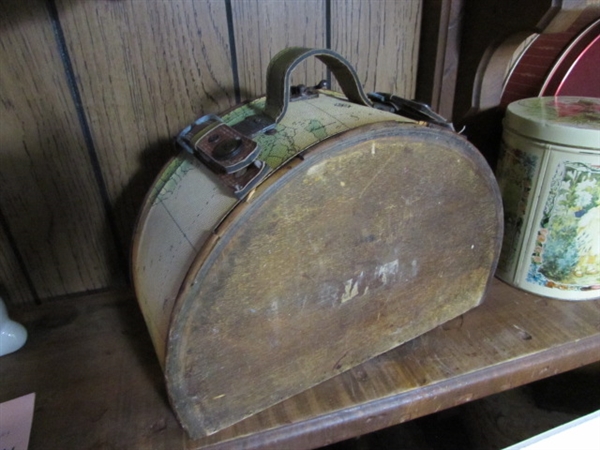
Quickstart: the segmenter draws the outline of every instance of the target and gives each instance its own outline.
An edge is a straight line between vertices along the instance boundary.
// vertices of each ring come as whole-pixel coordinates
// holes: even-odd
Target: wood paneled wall
[[[412,99],[415,89],[422,1],[418,0],[32,0],[4,0],[1,7],[0,30],[0,293],[10,305],[27,305],[83,292],[125,287],[128,282],[129,243],[138,208],[159,169],[173,153],[172,138],[179,130],[204,113],[216,113],[265,92],[265,69],[271,57],[286,46],[328,47],[340,52],[354,64],[367,90],[390,91]],[[327,76],[320,62],[310,60],[294,74],[294,81],[312,85]]]

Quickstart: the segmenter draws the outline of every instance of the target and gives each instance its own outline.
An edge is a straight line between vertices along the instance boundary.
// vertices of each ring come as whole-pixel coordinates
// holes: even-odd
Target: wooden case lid
[[[190,269],[174,308],[169,332],[165,370],[170,400],[180,420],[192,437],[210,434],[399,345],[478,305],[496,265],[502,234],[502,212],[498,188],[489,167],[473,147],[457,135],[420,126],[382,123],[360,127],[325,141],[288,163],[267,180],[248,201],[240,203],[218,228]]]

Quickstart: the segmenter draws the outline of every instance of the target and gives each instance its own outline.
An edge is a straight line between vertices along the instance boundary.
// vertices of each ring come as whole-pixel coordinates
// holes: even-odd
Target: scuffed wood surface
[[[303,153],[302,158],[280,168],[249,200],[240,204],[216,230],[219,239],[212,250],[198,257],[184,282],[172,314],[167,308],[152,308],[155,323],[171,318],[165,368],[169,397],[184,427],[194,437],[212,434],[424,333],[478,305],[496,265],[502,237],[502,207],[495,179],[476,149],[458,136],[419,126],[402,126],[389,122],[362,126],[331,138]],[[334,117],[338,113],[324,101],[313,103]],[[182,217],[183,207],[171,211],[174,218]],[[447,236],[441,246],[439,236]]]
[[[546,299],[516,290],[495,279],[487,298],[481,306],[404,345],[208,438],[190,442],[178,426],[167,402],[161,371],[135,300],[129,295],[101,295],[58,302],[28,311],[15,312],[13,316],[27,326],[31,337],[25,347],[16,353],[3,357],[0,367],[0,402],[36,391],[36,404],[30,450],[51,448],[74,449],[88,448],[159,449],[309,449],[363,434],[600,360],[600,301],[570,302]]]
[[[3,3],[3,12],[0,18],[0,118],[0,207],[8,228],[2,231],[12,236],[35,288],[41,299],[121,284],[124,275],[118,273],[115,245],[105,222],[106,213],[77,115],[55,38],[49,13],[44,2],[21,2],[13,0]],[[31,298],[31,294],[8,281],[0,280],[6,286],[15,302]],[[11,266],[8,253],[0,258],[2,265]]]

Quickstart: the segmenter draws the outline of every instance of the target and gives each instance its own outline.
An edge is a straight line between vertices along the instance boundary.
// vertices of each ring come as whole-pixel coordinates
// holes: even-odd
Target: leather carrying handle
[[[267,71],[267,88],[265,114],[276,122],[280,121],[286,113],[290,98],[290,75],[299,63],[313,56],[323,62],[332,73],[340,85],[343,93],[351,102],[371,107],[372,104],[365,93],[354,69],[347,60],[332,50],[324,49],[313,49],[298,47],[290,47],[279,52],[270,62]]]

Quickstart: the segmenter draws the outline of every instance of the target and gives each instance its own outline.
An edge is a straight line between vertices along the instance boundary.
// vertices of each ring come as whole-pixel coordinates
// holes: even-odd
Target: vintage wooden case
[[[219,117],[206,116],[185,129],[178,138],[182,151],[164,168],[145,200],[134,235],[132,271],[136,294],[166,378],[169,397],[180,422],[193,438],[211,434],[407,341],[477,306],[495,269],[502,236],[501,200],[493,174],[477,150],[458,134],[376,108],[364,94],[351,65],[331,50],[288,49],[277,55],[268,67],[268,94]],[[339,82],[345,95],[323,89],[289,88],[289,74],[300,61],[312,56],[322,59]]]

